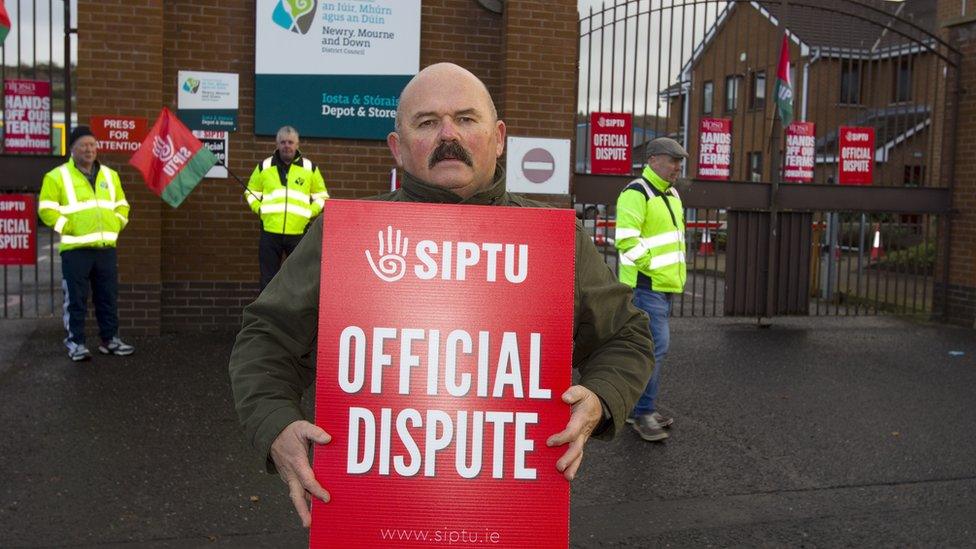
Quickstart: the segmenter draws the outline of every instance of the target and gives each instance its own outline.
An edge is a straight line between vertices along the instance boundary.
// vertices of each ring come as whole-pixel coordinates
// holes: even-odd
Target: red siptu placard
[[[0,265],[36,265],[36,209],[33,195],[21,194],[0,194]]]
[[[559,398],[571,383],[575,219],[571,210],[329,200],[324,212],[315,422],[333,436],[332,443],[314,448],[314,476],[332,494],[330,503],[313,502],[310,547],[406,547],[460,544],[499,547],[567,547],[568,539],[569,485],[554,466],[566,447],[547,448],[545,440],[566,427],[570,410]]]
[[[698,168],[698,178],[705,180],[726,180],[730,179],[731,155],[731,130],[732,120],[723,118],[702,118],[700,122]]]
[[[592,112],[591,117],[591,147],[590,151],[591,169],[592,174],[628,174],[632,172],[632,113]]]
[[[842,185],[870,185],[873,181],[873,173],[875,157],[875,129],[871,127],[854,127],[840,126],[839,131],[838,183]]]

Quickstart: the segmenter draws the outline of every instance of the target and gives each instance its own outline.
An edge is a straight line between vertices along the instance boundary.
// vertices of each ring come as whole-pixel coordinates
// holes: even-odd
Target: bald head
[[[461,83],[465,82],[474,87],[479,88],[483,95],[483,100],[487,103],[487,108],[493,120],[497,120],[497,111],[486,86],[479,78],[466,69],[456,64],[444,62],[430,65],[419,72],[415,77],[410,80],[401,93],[397,109],[397,115],[395,121],[395,129],[399,130],[402,123],[402,117],[405,109],[404,103],[413,99],[415,94],[424,92],[431,83],[436,87],[439,83],[449,81]]]
[[[496,163],[504,148],[505,124],[498,119],[494,104],[484,83],[468,70],[450,63],[440,63],[424,68],[405,86],[398,105],[395,131],[388,134],[388,144],[399,166],[413,176],[425,182],[448,189],[466,199],[490,186],[494,180]]]

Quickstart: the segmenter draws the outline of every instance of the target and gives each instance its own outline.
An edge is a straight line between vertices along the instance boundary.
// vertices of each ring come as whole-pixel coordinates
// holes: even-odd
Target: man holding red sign
[[[264,293],[244,311],[244,324],[232,353],[229,370],[239,417],[254,445],[288,484],[292,501],[305,526],[310,524],[309,502],[312,497],[328,503],[330,496],[312,474],[307,455],[310,443],[327,444],[333,436],[304,420],[298,404],[302,393],[315,377],[309,359],[315,347],[322,248],[322,222],[320,218]],[[401,188],[376,200],[488,206],[539,207],[543,204],[506,193],[504,171],[496,163],[504,148],[505,124],[499,120],[487,88],[475,75],[456,65],[442,63],[425,68],[402,90],[394,131],[388,137],[388,144],[404,176]],[[569,481],[576,476],[588,437],[611,438],[620,428],[651,374],[653,359],[646,317],[630,303],[631,291],[616,281],[578,222],[575,229],[575,274],[572,361],[581,373],[580,384],[567,388],[560,399],[571,408],[567,427],[546,440],[547,447],[569,446],[554,466]]]

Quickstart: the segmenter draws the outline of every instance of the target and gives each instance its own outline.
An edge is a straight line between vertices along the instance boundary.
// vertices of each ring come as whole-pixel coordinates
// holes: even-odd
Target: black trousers
[[[117,336],[118,328],[117,298],[118,288],[117,254],[114,247],[108,248],[82,248],[65,251],[61,253],[64,299],[64,325],[68,333],[67,339],[77,344],[85,344],[85,323],[89,290],[91,290],[96,319],[99,327],[99,336],[104,342]]]
[[[262,231],[260,236],[259,247],[260,282],[262,292],[280,269],[281,264],[287,255],[291,254],[302,239],[303,235],[288,235],[276,234]]]

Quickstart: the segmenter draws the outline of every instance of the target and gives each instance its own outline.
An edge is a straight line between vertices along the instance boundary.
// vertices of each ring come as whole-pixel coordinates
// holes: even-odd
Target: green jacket
[[[686,279],[684,210],[680,199],[670,184],[655,173],[649,166],[645,166],[641,179],[633,180],[619,195],[616,206],[615,245],[619,253],[619,275],[621,282],[633,288],[638,286],[660,292],[679,293],[683,291]]]
[[[245,197],[252,211],[260,215],[264,231],[276,234],[301,235],[310,221],[321,212],[325,201],[329,196],[319,168],[309,160],[303,157],[299,150],[287,169],[283,166],[277,151],[273,155],[265,159],[255,167],[249,180]],[[282,171],[285,176],[282,182]]]
[[[322,233],[322,221],[317,219],[311,229],[271,283],[254,302],[244,309],[243,324],[230,358],[229,371],[238,415],[251,442],[263,456],[268,456],[272,442],[288,424],[304,418],[300,406],[302,392],[315,380],[313,359],[316,349]],[[612,415],[613,426],[597,436],[609,439],[617,432],[642,392],[653,370],[652,343],[646,316],[631,304],[631,290],[618,282],[579,223],[576,222],[573,363],[581,375],[580,383],[601,397]],[[385,201],[489,205],[545,208],[544,204],[510,194],[505,191],[504,171],[498,168],[493,186],[465,200],[447,190],[418,181],[404,173],[403,186],[396,191],[374,198]]]
[[[91,169],[96,172],[94,186],[76,166],[72,158],[45,174],[39,196],[38,214],[42,221],[60,234],[59,252],[80,248],[98,248],[115,247],[119,234],[128,222],[129,205],[123,192],[118,173],[96,161]]]

